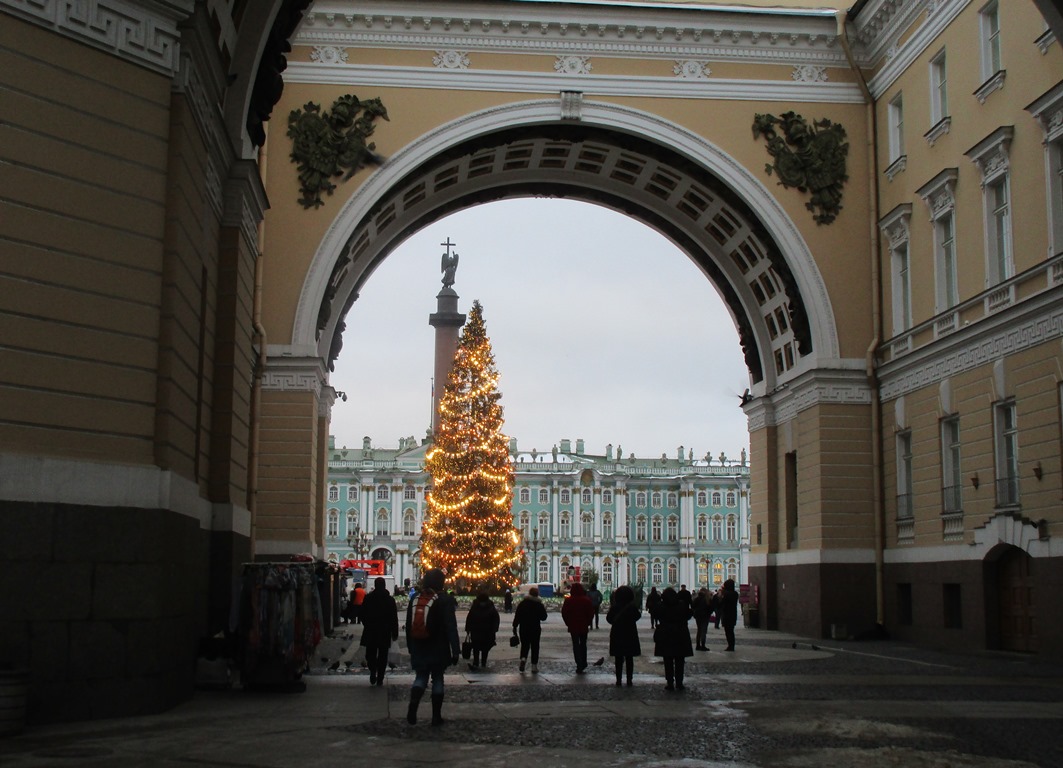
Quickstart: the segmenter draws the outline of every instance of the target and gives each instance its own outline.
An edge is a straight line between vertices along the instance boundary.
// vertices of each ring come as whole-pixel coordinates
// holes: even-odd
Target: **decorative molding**
[[[567,76],[574,75],[590,75],[592,68],[589,58],[584,56],[567,55],[556,57],[554,64],[554,70],[559,73]]]
[[[888,240],[891,250],[899,248],[909,241],[910,231],[910,219],[912,211],[912,205],[908,202],[895,207],[879,221],[879,227]]]
[[[1039,123],[1044,134],[1045,144],[1063,139],[1063,81],[1048,91],[1025,108]]]
[[[560,94],[560,115],[562,120],[580,120],[583,100],[583,93],[578,91],[562,91]]]
[[[958,177],[958,168],[946,168],[916,192],[922,198],[930,213],[930,221],[935,221],[955,209],[955,187]]]
[[[444,51],[437,51],[433,58],[433,65],[439,69],[464,70],[468,69],[470,65],[470,59],[466,52],[451,49]]]
[[[250,253],[257,255],[259,246],[258,239],[258,226],[264,217],[264,212],[269,207],[256,160],[240,160],[231,165],[229,176],[225,184],[222,223],[226,226],[239,228]]]
[[[324,361],[315,357],[273,357],[272,350],[268,357],[266,368],[263,374],[262,383],[262,390],[298,392],[312,392],[318,394],[328,385]]]
[[[1038,47],[1042,55],[1046,55],[1048,50],[1052,44],[1056,42],[1056,35],[1052,29],[1048,29],[1034,41]]]
[[[803,83],[828,82],[828,77],[827,72],[825,67],[808,64],[794,66],[791,77],[793,81]]]
[[[907,162],[907,155],[901,155],[887,167],[884,172],[891,183],[898,174],[906,170]]]
[[[694,59],[676,60],[673,67],[673,72],[675,76],[681,79],[706,79],[711,73],[708,62]]]
[[[330,45],[314,46],[310,54],[310,60],[321,64],[330,65],[347,64],[349,59],[346,49],[338,46]]]
[[[981,104],[984,104],[990,94],[1004,87],[1006,76],[1006,70],[1000,70],[993,75],[974,91],[973,94]]]
[[[937,140],[950,132],[951,124],[951,116],[946,116],[940,120],[925,133],[924,137],[932,148]]]
[[[0,0],[0,6],[16,16],[171,77],[180,70],[180,23],[192,14],[195,4],[194,0],[79,0]]]
[[[350,65],[340,67],[292,61],[284,72],[284,82],[350,87],[443,89],[538,94],[568,89],[594,93],[600,96],[713,99],[747,101],[779,101],[795,103],[863,104],[865,99],[856,83],[797,83],[787,80],[749,80],[716,78],[692,79],[673,77],[602,75],[565,75],[555,72],[519,72],[480,70],[447,70],[425,67]]]
[[[982,177],[981,185],[984,187],[1009,171],[1009,152],[1010,144],[1014,134],[1014,126],[1001,126],[969,150],[965,154],[980,170]]]
[[[748,402],[743,408],[747,415],[749,432],[753,432],[766,427],[780,425],[790,421],[803,411],[816,406],[828,404],[857,405],[867,405],[871,403],[871,391],[865,374],[862,370],[826,369],[807,372],[775,392]]]

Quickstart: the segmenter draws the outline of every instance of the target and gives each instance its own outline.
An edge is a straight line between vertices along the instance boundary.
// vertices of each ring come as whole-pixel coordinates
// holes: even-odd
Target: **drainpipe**
[[[258,251],[255,261],[252,313],[253,343],[257,344],[258,351],[253,376],[249,420],[249,442],[247,504],[250,517],[250,534],[252,553],[254,553],[257,504],[257,493],[259,454],[259,440],[261,421],[261,391],[267,359],[266,349],[267,335],[261,319],[265,224],[264,219],[258,223]],[[265,141],[258,152],[258,167],[263,186],[265,186],[267,153]],[[264,129],[268,130],[268,125],[263,125]]]
[[[851,69],[855,74],[866,102],[867,120],[866,136],[869,185],[869,208],[871,212],[869,224],[869,241],[871,245],[871,298],[873,327],[872,338],[865,355],[865,370],[870,391],[871,425],[872,494],[874,522],[876,622],[879,626],[885,626],[885,596],[884,557],[886,525],[882,483],[882,426],[879,383],[875,363],[882,336],[881,309],[882,305],[880,272],[881,268],[878,194],[879,190],[879,177],[877,169],[875,103],[862,73],[853,56],[846,29],[847,11],[836,11],[837,33]]]

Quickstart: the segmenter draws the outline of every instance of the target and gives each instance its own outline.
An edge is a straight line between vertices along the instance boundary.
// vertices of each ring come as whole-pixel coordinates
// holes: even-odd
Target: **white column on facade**
[[[631,580],[628,574],[629,569],[627,552],[628,546],[628,525],[626,509],[626,483],[618,482],[615,487],[614,496],[616,510],[614,524],[615,550],[623,553],[616,560],[614,566],[616,570],[614,577],[614,585],[628,584]]]
[[[392,490],[392,505],[390,525],[390,533],[392,538],[395,539],[401,531],[401,519],[404,500],[404,485],[397,482],[391,486]]]
[[[360,530],[365,531],[370,530],[367,523],[369,517],[369,513],[372,508],[375,497],[375,485],[374,481],[371,477],[366,484],[362,486],[362,490],[358,518]]]
[[[741,477],[737,482],[739,497],[739,519],[740,541],[738,554],[739,558],[739,584],[749,584],[748,570],[749,564],[749,556],[751,544],[750,533],[748,481]]]
[[[680,486],[680,519],[679,523],[680,531],[679,541],[680,551],[680,581],[692,587],[696,584],[696,564],[694,543],[695,539],[695,531],[693,510],[694,494],[693,485],[690,480],[682,480]]]

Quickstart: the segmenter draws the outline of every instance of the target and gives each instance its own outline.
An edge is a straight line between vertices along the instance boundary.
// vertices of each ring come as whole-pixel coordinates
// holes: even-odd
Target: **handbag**
[[[470,638],[468,634],[462,644],[461,649],[461,654],[463,659],[467,660],[471,658],[472,652],[472,643]]]
[[[514,634],[510,637],[509,642],[510,647],[517,647],[520,643],[520,639],[518,635],[514,631]]]

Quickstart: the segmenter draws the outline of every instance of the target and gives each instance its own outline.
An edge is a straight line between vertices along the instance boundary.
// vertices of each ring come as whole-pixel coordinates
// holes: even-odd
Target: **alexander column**
[[[438,428],[439,406],[453,363],[460,331],[466,320],[466,315],[457,311],[458,296],[452,287],[454,283],[459,257],[457,252],[450,252],[455,245],[448,240],[440,245],[447,248],[442,255],[441,265],[443,289],[437,294],[437,311],[429,316],[429,324],[436,329],[431,429],[434,436]]]

